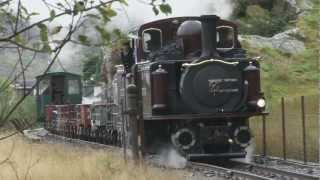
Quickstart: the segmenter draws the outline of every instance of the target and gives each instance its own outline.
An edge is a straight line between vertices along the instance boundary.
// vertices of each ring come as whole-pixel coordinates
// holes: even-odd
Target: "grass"
[[[290,55],[282,53],[278,50],[269,48],[255,48],[251,47],[245,42],[243,42],[244,47],[248,50],[249,57],[264,56],[263,60],[261,63],[261,70],[262,88],[265,93],[266,97],[271,104],[275,104],[279,103],[279,99],[282,97],[292,98],[293,99],[302,95],[314,95],[318,93],[317,86],[318,80],[320,79],[320,75],[317,62],[319,55],[314,50],[308,49],[301,53],[296,55]]]
[[[184,179],[181,171],[175,170],[163,170],[156,168],[141,166],[136,166],[130,163],[125,164],[121,156],[121,153],[104,150],[98,150],[87,147],[75,147],[71,145],[60,144],[30,143],[20,136],[19,136],[0,142],[0,162],[10,154],[12,145],[14,145],[12,155],[10,159],[7,163],[0,165],[0,180],[44,180],[97,180],[101,179],[116,180],[149,180],[147,179],[158,180],[167,179],[169,180]]]

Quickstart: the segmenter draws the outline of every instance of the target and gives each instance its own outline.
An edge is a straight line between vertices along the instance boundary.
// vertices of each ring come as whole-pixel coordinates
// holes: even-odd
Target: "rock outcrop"
[[[267,47],[277,49],[281,51],[282,52],[292,54],[297,54],[305,50],[305,46],[303,42],[298,39],[298,37],[303,37],[303,36],[299,31],[296,27],[295,29],[288,30],[284,32],[277,34],[272,37],[269,38],[256,35],[244,35],[240,37],[240,41],[248,42],[251,47],[256,47],[260,48]]]

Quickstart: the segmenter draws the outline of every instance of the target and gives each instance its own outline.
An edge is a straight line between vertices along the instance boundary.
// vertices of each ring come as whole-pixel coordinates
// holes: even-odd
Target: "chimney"
[[[219,56],[216,50],[217,43],[216,32],[216,28],[217,20],[219,20],[219,17],[215,15],[203,15],[199,17],[201,18],[200,19],[202,27],[202,51],[201,58],[203,59],[207,59],[216,57],[220,57]]]

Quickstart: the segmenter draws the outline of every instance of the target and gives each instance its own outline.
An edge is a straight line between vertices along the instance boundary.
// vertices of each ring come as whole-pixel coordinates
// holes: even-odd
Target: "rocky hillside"
[[[318,58],[320,50],[318,33],[320,25],[318,19],[320,15],[320,2],[316,0],[303,0],[305,1],[289,0],[266,1],[262,0],[240,0],[235,9],[234,20],[240,24],[241,39],[243,46],[247,49],[250,56],[263,56],[262,66],[263,84],[267,97],[273,101],[278,99],[282,96],[293,97],[302,95],[317,94],[317,84],[320,78]]]

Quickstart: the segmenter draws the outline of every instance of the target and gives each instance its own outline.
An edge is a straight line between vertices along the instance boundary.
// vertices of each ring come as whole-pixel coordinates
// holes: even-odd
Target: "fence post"
[[[131,140],[133,159],[136,164],[138,163],[139,157],[138,137],[138,128],[137,109],[138,91],[137,88],[135,84],[129,84],[127,88],[127,112],[128,110],[130,124],[131,136],[130,140]]]
[[[265,157],[267,156],[266,147],[267,149],[266,145],[267,147],[266,140],[266,117],[264,114],[262,117],[262,127],[263,135],[262,133],[263,143],[263,156]]]
[[[303,158],[305,165],[307,161],[306,146],[306,132],[305,117],[305,100],[304,96],[301,96],[301,108],[302,124],[302,128],[303,144]]]
[[[285,108],[284,97],[282,97],[281,100],[281,106],[282,122],[282,138],[283,154],[283,159],[286,160],[286,129],[285,114]]]

